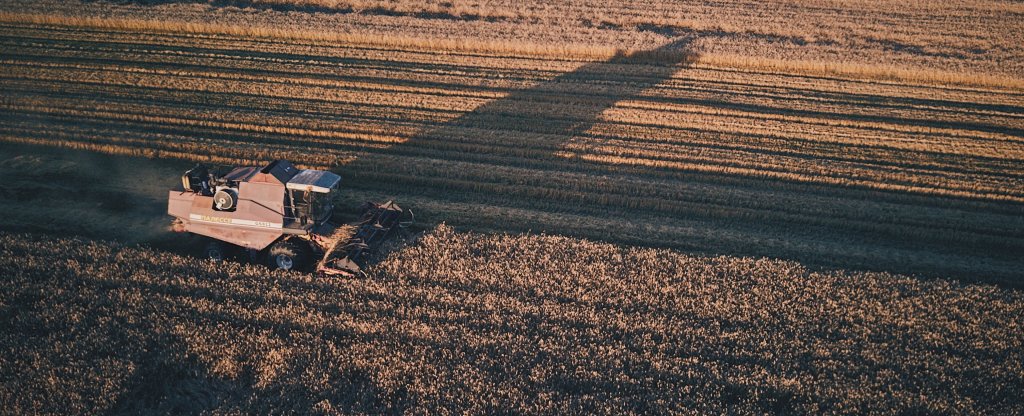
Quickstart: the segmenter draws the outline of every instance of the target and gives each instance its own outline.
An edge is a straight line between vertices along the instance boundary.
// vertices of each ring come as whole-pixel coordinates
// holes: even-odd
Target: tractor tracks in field
[[[392,197],[422,206],[425,219],[490,230],[541,230],[628,243],[694,249],[709,253],[777,256],[818,264],[1006,279],[1019,277],[1024,237],[1024,96],[1020,92],[885,83],[700,68],[636,56],[618,56],[604,62],[516,58],[263,41],[225,37],[8,27],[0,38],[1,141],[165,158],[245,163],[282,156],[310,165],[331,167],[347,179],[349,197]]]

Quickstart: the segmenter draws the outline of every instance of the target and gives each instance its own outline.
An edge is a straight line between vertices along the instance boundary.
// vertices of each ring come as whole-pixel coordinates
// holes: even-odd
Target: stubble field
[[[56,146],[115,154],[234,164],[257,163],[274,157],[336,170],[345,180],[345,190],[353,206],[363,199],[394,197],[417,209],[428,222],[444,221],[481,230],[544,231],[626,243],[717,253],[779,257],[830,266],[871,268],[1005,282],[1019,278],[1024,247],[1023,96],[1018,92],[988,88],[918,85],[695,66],[696,56],[678,48],[685,38],[657,50],[619,54],[600,61],[323,45],[308,41],[240,38],[226,35],[180,34],[7,24],[3,31],[3,123],[0,140],[8,143]]]
[[[611,12],[600,2],[549,8],[508,4],[310,1],[63,3],[7,1],[0,19],[0,225],[6,275],[2,298],[3,400],[23,412],[130,413],[176,410],[342,412],[720,412],[725,411],[1018,413],[1023,375],[1020,367],[1024,231],[1024,90],[1018,4],[986,1],[921,3],[899,11],[878,2],[780,2],[774,6],[740,2],[641,6]],[[415,210],[425,236],[380,259],[365,280],[327,280],[233,265],[210,265],[182,256],[195,241],[166,232],[166,192],[194,162],[256,165],[277,157],[341,174],[345,213],[367,200],[393,199]],[[150,245],[143,249],[68,239],[64,235]]]

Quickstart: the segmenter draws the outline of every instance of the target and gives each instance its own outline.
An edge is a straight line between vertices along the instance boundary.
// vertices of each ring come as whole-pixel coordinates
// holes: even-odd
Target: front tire
[[[267,261],[269,268],[274,269],[304,271],[308,268],[311,256],[310,251],[306,245],[299,242],[284,240],[276,243],[271,246],[267,253]]]

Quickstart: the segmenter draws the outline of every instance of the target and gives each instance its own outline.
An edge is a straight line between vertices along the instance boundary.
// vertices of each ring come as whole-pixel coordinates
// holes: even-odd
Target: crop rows
[[[1008,83],[1020,87],[1024,52],[1017,27],[1024,10],[1018,3],[999,0],[932,1],[896,4],[877,0],[846,1],[738,0],[690,2],[651,1],[620,3],[601,1],[548,2],[466,1],[427,2],[383,0],[226,0],[205,4],[176,0],[148,3],[97,4],[79,0],[3,0],[2,20],[57,24],[81,24],[133,30],[158,30],[174,33],[195,32],[334,41],[340,43],[378,43],[444,50],[461,49],[507,53],[538,53],[553,57],[606,55],[616,49],[655,49],[670,39],[684,37],[692,40],[685,45],[701,55],[701,62],[719,66],[753,69],[779,69],[908,80],[945,80],[983,84]]]
[[[484,230],[539,230],[625,242],[725,253],[776,256],[828,265],[872,267],[1000,280],[1020,278],[1024,229],[1024,96],[1014,91],[946,86],[912,85],[696,67],[682,54],[677,62],[626,55],[595,62],[329,45],[324,43],[7,25],[3,28],[0,81],[0,141],[70,148],[126,155],[233,163],[254,163],[276,157],[337,171],[345,178],[345,194],[354,204],[365,198],[392,197],[417,210],[426,222],[443,221]]]

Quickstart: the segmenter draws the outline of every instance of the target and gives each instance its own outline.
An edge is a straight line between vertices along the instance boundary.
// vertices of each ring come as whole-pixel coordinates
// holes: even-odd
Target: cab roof
[[[320,193],[327,193],[338,186],[341,180],[340,176],[330,172],[318,170],[306,169],[302,170],[287,182],[286,187],[293,190],[307,190]]]

